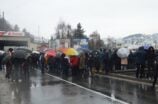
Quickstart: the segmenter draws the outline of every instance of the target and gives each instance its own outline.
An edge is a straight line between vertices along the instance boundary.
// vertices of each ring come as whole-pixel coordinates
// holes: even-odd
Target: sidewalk
[[[4,71],[0,71],[0,104],[13,104],[12,101],[12,92],[10,90],[10,84],[9,80],[5,79],[5,74],[4,76],[5,72]]]

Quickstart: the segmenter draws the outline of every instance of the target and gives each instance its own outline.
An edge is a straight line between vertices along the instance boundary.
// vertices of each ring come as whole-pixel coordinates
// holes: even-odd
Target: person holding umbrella
[[[45,65],[45,60],[46,62],[43,51],[40,56],[40,57],[39,61],[40,60],[41,72],[43,75],[45,71],[45,69],[44,71]]]
[[[61,70],[62,70],[64,75],[67,76],[68,76],[70,65],[70,64],[67,58],[66,59],[64,52],[61,56]]]
[[[147,64],[148,68],[147,78],[152,77],[152,72],[154,71],[154,67],[155,55],[155,51],[153,47],[149,47],[149,49],[147,51],[147,62],[148,66]]]
[[[28,53],[24,50],[19,50],[15,49],[13,55],[13,63],[14,67],[13,74],[12,73],[13,77],[12,80],[15,81],[15,80],[21,82],[22,80],[21,81],[23,68],[22,66],[24,62],[25,63],[26,56],[28,56]]]
[[[127,69],[128,60],[127,59],[129,55],[130,52],[129,51],[127,48],[121,48],[117,51],[117,55],[121,58],[121,69],[124,70],[125,70],[125,67]]]
[[[6,73],[5,77],[9,79],[10,79],[10,77],[12,69],[12,58],[11,60],[13,53],[12,54],[13,50],[12,48],[9,48],[7,53],[6,56],[5,55],[3,62],[5,59],[6,69]]]
[[[144,72],[146,57],[146,53],[143,47],[140,47],[136,53],[135,54],[136,58],[135,56],[136,68],[137,66],[136,74],[136,78],[142,78],[144,76]]]

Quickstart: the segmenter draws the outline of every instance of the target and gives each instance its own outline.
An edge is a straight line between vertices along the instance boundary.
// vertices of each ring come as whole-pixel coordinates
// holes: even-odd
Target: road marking
[[[114,101],[124,104],[130,104],[128,103],[115,98],[105,95],[103,93],[92,90],[82,86],[75,83],[73,83],[69,81],[63,79],[59,77],[46,73],[47,75],[55,78],[63,81],[78,87],[86,90],[93,93],[97,94],[106,98],[112,99]]]

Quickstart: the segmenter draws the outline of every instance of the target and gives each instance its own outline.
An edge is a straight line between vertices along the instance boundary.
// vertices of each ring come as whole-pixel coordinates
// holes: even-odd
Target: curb
[[[110,73],[107,75],[101,73],[97,74],[97,72],[95,75],[101,76],[114,79],[123,81],[135,83],[139,84],[143,84],[147,85],[152,86],[153,80],[152,78],[152,80],[142,79],[137,78],[132,76],[124,75],[116,73]],[[158,80],[157,83],[156,82],[155,87],[158,87]]]

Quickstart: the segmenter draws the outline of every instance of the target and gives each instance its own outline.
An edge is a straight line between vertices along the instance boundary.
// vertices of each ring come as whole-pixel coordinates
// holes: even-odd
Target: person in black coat
[[[108,73],[110,69],[109,60],[110,62],[109,56],[109,52],[106,50],[104,50],[103,61],[105,74],[109,74]]]
[[[157,83],[158,73],[158,53],[155,58],[156,66],[155,64],[154,72],[154,76],[153,87],[155,87],[156,81]]]
[[[134,61],[135,57],[134,54],[131,50],[130,53],[128,57],[128,68],[131,69],[135,69],[135,59]]]
[[[67,76],[68,76],[69,72],[70,64],[67,58],[66,59],[64,52],[61,56],[61,70],[62,70],[64,75]]]
[[[135,54],[135,58],[136,56],[135,60],[137,69],[136,72],[136,77],[138,78],[142,78],[144,75],[145,62],[146,56],[146,52],[145,52],[143,47],[142,48],[141,46]]]
[[[94,55],[94,64],[95,62],[94,66],[97,72],[98,73],[99,73],[100,67],[99,52],[95,52]]]
[[[44,74],[45,70],[45,62],[44,53],[41,53],[40,57],[40,61],[41,73]]]
[[[121,70],[121,58],[119,58],[117,54],[117,50],[115,50],[112,55],[111,60],[113,60],[112,64],[113,63],[115,67],[115,70]]]
[[[155,55],[155,51],[153,47],[149,47],[149,49],[147,51],[147,66],[148,70],[147,74],[147,78],[150,77],[154,76],[153,75],[152,72],[154,71],[154,67]]]

